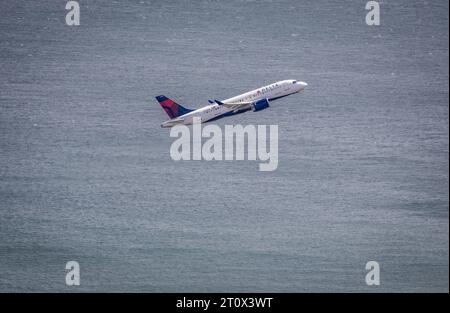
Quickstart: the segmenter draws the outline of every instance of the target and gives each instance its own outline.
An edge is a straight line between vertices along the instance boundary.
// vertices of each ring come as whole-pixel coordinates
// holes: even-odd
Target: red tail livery
[[[161,106],[169,116],[172,119],[183,115],[193,111],[193,110],[188,109],[178,104],[174,101],[162,95],[156,97],[157,101],[159,102]]]

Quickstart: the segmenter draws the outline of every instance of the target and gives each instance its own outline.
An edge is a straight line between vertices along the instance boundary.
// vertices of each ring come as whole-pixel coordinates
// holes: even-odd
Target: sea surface
[[[65,0],[36,1],[0,1],[0,292],[37,292],[118,291],[151,292],[449,292],[449,1],[380,0],[380,26],[366,25],[366,1],[241,1],[130,1],[80,0],[80,26],[67,26]],[[215,124],[279,125],[279,166],[275,172],[260,172],[256,161],[172,161],[169,151],[174,139],[159,124],[168,118],[153,96],[163,94],[190,108],[205,106],[208,98],[223,99],[284,79],[297,79],[309,83],[304,92],[275,101],[269,109],[256,113],[250,112],[219,120]],[[78,261],[81,275],[81,286],[66,286],[66,262]],[[367,261],[379,262],[381,273],[379,286],[366,286]]]

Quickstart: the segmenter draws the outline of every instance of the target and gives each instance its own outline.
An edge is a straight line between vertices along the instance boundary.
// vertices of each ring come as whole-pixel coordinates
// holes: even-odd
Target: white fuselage
[[[238,103],[257,102],[258,100],[267,99],[270,101],[302,91],[307,85],[306,83],[294,80],[284,80],[253,90],[231,98],[221,101],[224,103]],[[236,110],[227,106],[214,103],[188,113],[182,116],[165,122],[160,125],[163,127],[170,127],[179,124],[186,124],[184,125],[192,124],[194,117],[200,117],[202,122],[206,122],[213,119],[218,118],[227,114],[234,114],[241,113],[250,109],[252,105],[248,104]]]

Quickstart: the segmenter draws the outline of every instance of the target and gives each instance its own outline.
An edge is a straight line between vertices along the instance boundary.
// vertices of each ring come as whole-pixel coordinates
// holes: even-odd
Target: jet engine
[[[269,102],[267,98],[256,101],[257,102],[252,103],[252,108],[253,112],[255,112],[263,110],[269,107]]]

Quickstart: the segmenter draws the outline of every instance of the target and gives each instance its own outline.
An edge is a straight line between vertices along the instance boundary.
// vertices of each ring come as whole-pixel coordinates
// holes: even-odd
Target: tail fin
[[[192,110],[188,109],[178,104],[172,100],[162,95],[156,97],[157,101],[159,102],[161,106],[171,119],[181,116],[190,112],[194,110]]]

